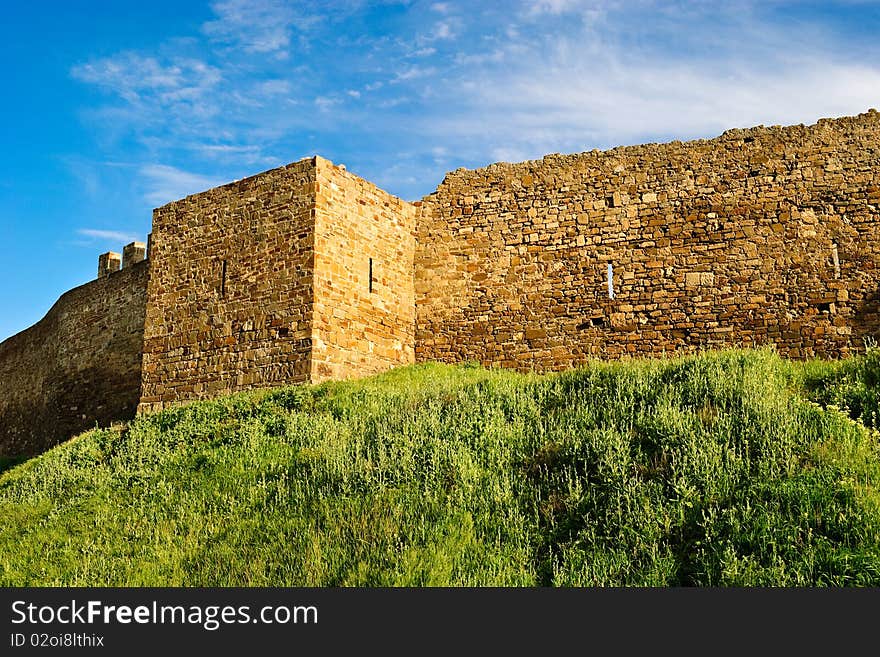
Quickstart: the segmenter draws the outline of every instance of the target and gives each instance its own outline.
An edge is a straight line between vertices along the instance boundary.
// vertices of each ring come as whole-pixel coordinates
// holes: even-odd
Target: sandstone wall
[[[659,354],[708,346],[773,343],[789,356],[841,356],[861,347],[864,336],[877,336],[880,273],[880,114],[873,111],[856,117],[820,121],[817,125],[730,130],[717,139],[626,147],[567,156],[551,155],[536,161],[452,172],[423,204],[418,226],[415,266],[417,360],[437,359],[450,362],[470,359],[522,369],[555,370],[582,362],[590,356],[615,357],[627,354]],[[608,264],[613,268],[614,299],[608,297]]]
[[[148,262],[141,262],[71,290],[63,294],[40,322],[0,343],[0,456],[27,456],[39,453],[97,424],[107,427],[112,421],[129,419],[134,416],[140,393],[141,359],[148,270]]]
[[[312,381],[342,379],[373,374],[414,360],[414,318],[413,267],[416,208],[326,160],[317,158],[319,188],[316,200],[314,306]]]
[[[310,370],[314,240],[315,159],[306,159],[182,199],[154,211],[150,258],[153,272],[149,285],[146,318],[143,388],[140,411],[158,409],[169,403],[207,397],[248,388],[308,381]]]

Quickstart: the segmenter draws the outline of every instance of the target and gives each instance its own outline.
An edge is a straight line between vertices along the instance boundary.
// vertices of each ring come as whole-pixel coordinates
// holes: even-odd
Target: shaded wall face
[[[149,262],[141,262],[65,293],[39,323],[0,343],[0,456],[30,456],[41,452],[85,430],[134,417],[140,393],[144,317]]]
[[[862,347],[864,337],[878,334],[880,269],[880,114],[873,113],[812,125],[730,132],[715,140],[630,147],[452,173],[424,203],[419,221],[415,267],[417,360],[478,360],[517,368],[558,369],[582,362],[591,356],[614,357],[626,354],[653,354],[711,346],[775,343],[783,353],[798,357],[813,355],[840,356]],[[612,270],[613,299],[608,292],[609,264]]]
[[[315,166],[312,158],[176,201],[155,211],[151,241],[152,276],[149,287],[146,319],[143,387],[140,411],[155,410],[169,403],[216,396],[225,392],[308,380],[311,339]]]
[[[374,185],[319,158],[318,163],[318,188],[316,200],[314,310],[312,380],[344,379],[377,373],[395,366],[412,363],[414,358],[414,313],[413,272],[415,207],[379,189]]]

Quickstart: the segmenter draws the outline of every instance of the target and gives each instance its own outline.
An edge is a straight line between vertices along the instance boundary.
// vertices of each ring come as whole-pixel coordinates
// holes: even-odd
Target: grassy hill
[[[126,429],[94,430],[0,474],[0,583],[4,585],[311,585],[578,585],[880,585],[880,451],[877,434],[880,351],[840,362],[790,363],[769,350],[716,352],[682,359],[597,363],[573,372],[539,377],[471,366],[417,365],[366,380],[248,393],[177,408],[136,420]]]

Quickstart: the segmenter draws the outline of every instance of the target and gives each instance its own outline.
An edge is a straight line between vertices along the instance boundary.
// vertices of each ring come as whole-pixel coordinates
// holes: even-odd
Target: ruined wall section
[[[717,139],[626,147],[567,156],[553,155],[535,161],[452,172],[424,202],[418,224],[415,270],[417,360],[472,360],[522,369],[556,370],[598,357],[690,351],[701,347],[773,343],[788,356],[842,356],[862,347],[864,336],[877,336],[880,321],[880,113],[874,112],[802,126],[729,130]],[[608,298],[607,265],[613,268],[614,299]]]
[[[312,381],[337,380],[369,375],[414,362],[414,317],[413,268],[416,207],[383,191],[371,183],[321,158],[317,158],[318,184],[316,200],[314,306]]]
[[[141,411],[160,409],[169,403],[215,396],[244,389],[308,381],[310,372],[314,235],[315,158],[310,158],[203,192],[154,210],[150,255],[153,271],[148,290]]]
[[[33,326],[0,343],[0,456],[28,456],[37,454],[85,430],[134,417],[140,393],[144,316],[149,265],[144,261],[73,289],[61,296],[44,318]]]

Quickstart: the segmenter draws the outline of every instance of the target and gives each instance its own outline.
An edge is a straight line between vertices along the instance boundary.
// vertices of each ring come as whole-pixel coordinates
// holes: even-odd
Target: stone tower
[[[414,321],[413,264],[416,208],[322,158],[313,157],[173,202],[154,211],[145,327],[141,411],[160,408],[168,404],[247,388],[368,375],[414,361]]]

